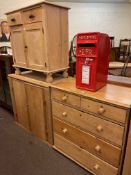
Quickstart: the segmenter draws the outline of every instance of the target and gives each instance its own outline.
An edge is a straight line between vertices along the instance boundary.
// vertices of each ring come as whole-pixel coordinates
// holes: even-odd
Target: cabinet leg
[[[51,83],[53,80],[52,74],[50,73],[48,74],[47,74],[46,78],[46,82],[49,83]]]
[[[63,73],[63,77],[66,78],[68,77],[68,73],[66,69]]]
[[[20,75],[21,73],[21,72],[20,68],[15,68],[15,74]]]

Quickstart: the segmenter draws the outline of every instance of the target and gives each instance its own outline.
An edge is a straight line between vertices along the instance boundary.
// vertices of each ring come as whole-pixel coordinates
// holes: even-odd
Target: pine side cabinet
[[[50,3],[46,2],[42,2],[37,4],[10,12],[7,13],[7,17],[11,32],[11,40],[13,51],[14,62],[14,66],[16,69],[16,74],[20,74],[20,68],[24,68],[37,71],[43,72],[46,76],[46,81],[49,82],[53,81],[52,74],[56,72],[62,71],[64,78],[68,76],[67,72],[68,66],[68,10],[69,8]]]

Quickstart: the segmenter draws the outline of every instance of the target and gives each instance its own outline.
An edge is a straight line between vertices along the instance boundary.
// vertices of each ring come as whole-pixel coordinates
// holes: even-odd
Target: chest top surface
[[[110,84],[108,84],[101,89],[95,92],[88,91],[79,89],[76,88],[75,83],[75,79],[73,78],[67,78],[69,79],[64,79],[51,85],[54,89],[55,88],[66,91],[70,93],[73,93],[81,96],[90,98],[106,102],[111,103],[115,105],[122,106],[127,108],[131,108],[131,88],[127,87],[121,86]]]

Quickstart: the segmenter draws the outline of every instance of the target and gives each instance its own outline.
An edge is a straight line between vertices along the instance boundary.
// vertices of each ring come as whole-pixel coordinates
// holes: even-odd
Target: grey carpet
[[[28,133],[23,129],[18,126],[13,122],[12,115],[6,111],[1,108],[0,109],[0,175],[92,175],[86,171],[75,163],[56,151],[39,140]]]

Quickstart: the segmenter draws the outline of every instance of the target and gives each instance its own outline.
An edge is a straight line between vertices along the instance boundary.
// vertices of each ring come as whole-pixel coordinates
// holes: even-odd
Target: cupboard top
[[[44,87],[48,87],[46,88],[50,87],[50,83],[46,83],[44,80],[44,78],[43,74],[41,74],[38,72],[37,74],[31,73],[33,72],[28,72],[27,74],[27,71],[24,75],[24,73],[20,75],[14,74],[9,74],[8,77],[11,78],[23,81],[29,83]]]
[[[120,86],[111,84],[108,84],[101,89],[95,92],[88,91],[84,90],[77,89],[75,85],[75,79],[73,78],[67,78],[69,79],[64,79],[51,85],[54,88],[65,91],[71,93],[72,93],[85,97],[94,99],[99,101],[103,101],[104,102],[113,104],[119,106],[127,108],[131,108],[131,88],[127,87]]]
[[[27,9],[28,8],[34,8],[36,6],[43,6],[41,5],[45,4],[57,7],[62,8],[69,10],[71,8],[63,6],[56,4],[58,3],[53,3],[45,1],[41,1],[43,2],[36,3],[32,5],[28,6],[18,9],[11,11],[6,13],[6,15],[19,11],[23,11]]]
[[[57,79],[52,83],[47,83],[44,81],[44,77],[43,74],[39,73],[31,73],[33,72],[27,73],[26,71],[26,73],[21,75],[11,74],[9,76],[10,78],[14,78],[20,80],[34,84],[45,87],[49,87],[64,91],[68,92],[66,93],[71,93],[76,95],[93,99],[97,101],[101,101],[125,108],[131,108],[131,88],[127,87],[110,84],[108,84],[104,87],[101,89],[95,92],[88,91],[84,90],[77,89],[75,85],[75,79],[70,77],[65,79]]]

